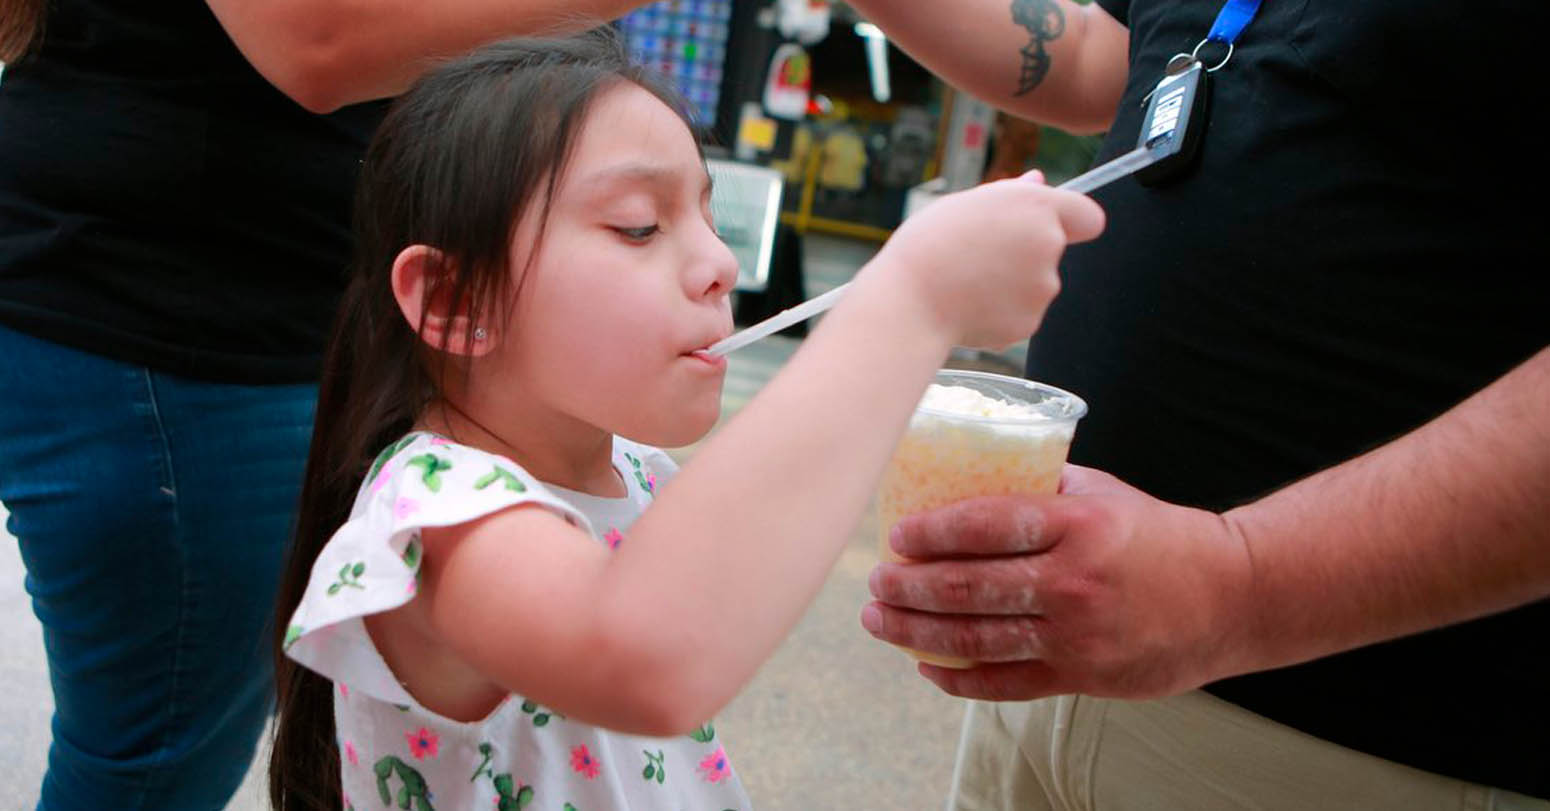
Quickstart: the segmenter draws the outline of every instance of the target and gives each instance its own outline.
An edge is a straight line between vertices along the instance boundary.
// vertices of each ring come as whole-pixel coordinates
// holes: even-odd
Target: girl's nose
[[[706,224],[702,254],[696,264],[703,270],[696,275],[691,292],[699,297],[710,297],[729,294],[736,283],[739,269],[737,258],[726,243],[717,235],[711,226]]]

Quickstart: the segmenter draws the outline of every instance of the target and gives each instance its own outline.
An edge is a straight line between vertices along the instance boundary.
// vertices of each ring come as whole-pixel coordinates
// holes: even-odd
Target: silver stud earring
[[[473,336],[476,341],[484,341],[487,337],[487,331],[482,327],[476,327],[473,332]]]

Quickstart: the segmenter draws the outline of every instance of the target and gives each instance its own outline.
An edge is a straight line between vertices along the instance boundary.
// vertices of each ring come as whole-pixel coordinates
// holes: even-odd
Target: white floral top
[[[662,451],[615,438],[614,463],[627,484],[626,498],[600,498],[543,484],[510,460],[427,433],[414,433],[384,451],[367,475],[347,523],[328,541],[314,565],[309,585],[287,629],[286,648],[289,657],[336,682],[335,713],[346,811],[393,808],[414,811],[497,810],[602,811],[606,809],[747,810],[751,805],[710,723],[682,738],[662,739],[626,735],[575,722],[513,694],[484,720],[471,723],[452,721],[420,706],[401,685],[373,644],[361,618],[400,606],[415,598],[420,560],[420,527],[460,524],[526,501],[545,506],[613,548],[677,467]]]

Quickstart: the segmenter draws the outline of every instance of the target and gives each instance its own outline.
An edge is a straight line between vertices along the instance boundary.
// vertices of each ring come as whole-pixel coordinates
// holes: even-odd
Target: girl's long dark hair
[[[270,761],[269,792],[275,811],[340,808],[341,795],[330,682],[283,655],[283,635],[306,587],[317,554],[350,513],[358,486],[377,452],[408,431],[446,379],[447,355],[426,348],[402,315],[390,288],[390,271],[398,251],[415,243],[437,247],[446,261],[427,295],[449,295],[453,311],[502,320],[520,284],[506,258],[513,229],[528,207],[537,205],[541,224],[588,108],[600,91],[624,80],[646,88],[683,116],[684,103],[663,80],[631,64],[618,34],[605,27],[567,38],[512,40],[491,45],[427,74],[393,104],[370,145],[361,168],[355,205],[355,252],[351,274],[326,354],[296,533],[277,598],[274,644],[279,713]]]
[[[0,62],[14,63],[26,55],[41,33],[46,13],[47,0],[0,0]]]

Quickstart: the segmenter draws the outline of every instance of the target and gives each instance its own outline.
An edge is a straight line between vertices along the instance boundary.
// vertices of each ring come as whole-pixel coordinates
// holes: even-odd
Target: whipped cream
[[[1052,419],[1031,404],[1009,402],[963,386],[945,386],[933,383],[928,388],[920,403],[921,407],[948,414],[996,419],[1035,420]]]

